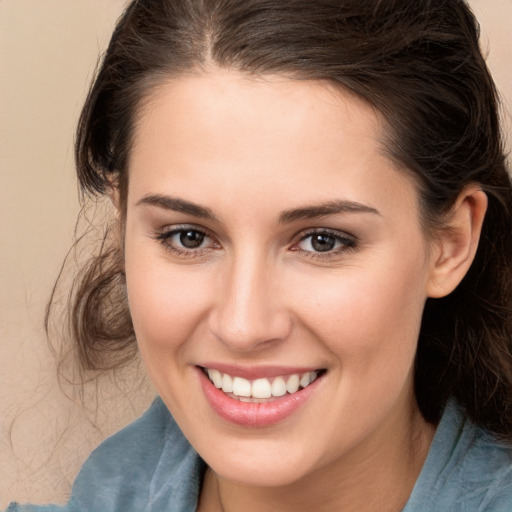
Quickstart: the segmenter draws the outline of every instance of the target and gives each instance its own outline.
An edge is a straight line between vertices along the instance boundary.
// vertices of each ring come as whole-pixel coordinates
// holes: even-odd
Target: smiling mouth
[[[212,384],[231,398],[244,402],[268,402],[287,395],[292,395],[307,387],[325,373],[325,369],[268,378],[260,378],[251,380],[221,372],[216,369],[202,368],[204,372]]]

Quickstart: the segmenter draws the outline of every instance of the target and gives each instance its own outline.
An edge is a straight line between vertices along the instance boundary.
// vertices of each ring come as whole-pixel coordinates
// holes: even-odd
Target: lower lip
[[[260,403],[243,402],[232,398],[228,396],[221,390],[216,388],[206,375],[202,369],[198,368],[199,377],[203,390],[210,405],[215,412],[221,417],[231,423],[247,427],[264,427],[273,425],[285,419],[291,415],[302,405],[303,405],[315,390],[322,376],[319,377],[312,383],[305,388],[292,394],[287,394],[268,402]]]

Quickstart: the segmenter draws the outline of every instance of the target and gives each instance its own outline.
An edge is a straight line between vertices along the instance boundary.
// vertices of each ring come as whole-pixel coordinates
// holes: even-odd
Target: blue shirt
[[[147,412],[139,419],[102,443],[86,461],[73,486],[71,499],[66,506],[49,505],[41,506],[11,504],[7,511],[12,512],[195,512],[205,465],[180,431],[161,399],[157,398]],[[467,420],[455,403],[449,402],[437,430],[423,468],[403,512],[512,512],[512,447],[500,444],[488,434]]]

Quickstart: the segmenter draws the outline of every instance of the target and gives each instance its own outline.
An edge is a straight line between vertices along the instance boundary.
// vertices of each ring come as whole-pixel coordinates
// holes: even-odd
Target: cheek
[[[200,338],[196,333],[201,327],[201,317],[206,308],[205,303],[207,295],[205,288],[193,273],[176,271],[165,260],[165,256],[151,260],[149,255],[127,251],[126,266],[127,287],[129,304],[138,345],[147,373],[159,393],[172,411],[179,417],[179,411],[186,410],[186,404],[194,398],[192,390],[180,385],[188,379],[191,345],[189,340]],[[180,389],[179,393],[175,393],[175,389]]]
[[[364,272],[353,272],[358,276],[326,281],[313,300],[302,294],[301,316],[315,343],[321,342],[337,362],[333,367],[332,375],[336,384],[332,402],[338,405],[332,409],[332,414],[325,418],[325,426],[336,438],[342,435],[358,437],[363,432],[370,433],[403,398],[412,399],[414,361],[424,301],[420,273],[416,264],[408,269],[404,266],[397,267],[395,272],[382,272],[383,268],[373,270],[368,266]],[[347,416],[346,410],[351,411],[351,415]]]
[[[169,264],[162,255],[156,256],[143,249],[132,249],[127,243],[126,270],[127,290],[130,309],[138,342],[142,352],[158,354],[163,351],[178,350],[187,340],[200,323],[208,299],[207,280],[194,273]]]
[[[295,293],[301,317],[316,339],[321,340],[336,357],[347,375],[378,375],[391,378],[395,375],[405,376],[410,370],[414,358],[425,299],[423,270],[412,260],[409,265],[405,260],[402,265],[387,265],[381,260],[378,265],[367,264],[364,269],[351,269],[335,279],[326,279],[321,287],[316,286],[316,294],[301,294],[298,289]],[[303,281],[303,289],[310,288]]]

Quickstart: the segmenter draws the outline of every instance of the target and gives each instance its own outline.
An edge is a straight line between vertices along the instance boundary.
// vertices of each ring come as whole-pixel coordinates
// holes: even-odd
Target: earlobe
[[[462,190],[451,212],[445,227],[439,234],[435,243],[436,247],[432,255],[432,269],[427,288],[427,296],[431,298],[438,298],[446,296],[454,290],[462,280],[469,269],[476,253],[487,206],[487,195],[476,185],[469,185]]]
[[[109,180],[108,189],[107,187],[106,193],[110,199],[114,207],[115,215],[118,220],[120,217],[120,192],[119,187],[113,180]]]
[[[119,220],[121,216],[120,207],[120,198],[119,189],[117,188],[112,188],[109,194],[110,199],[114,207],[115,215],[117,220],[118,219]]]

